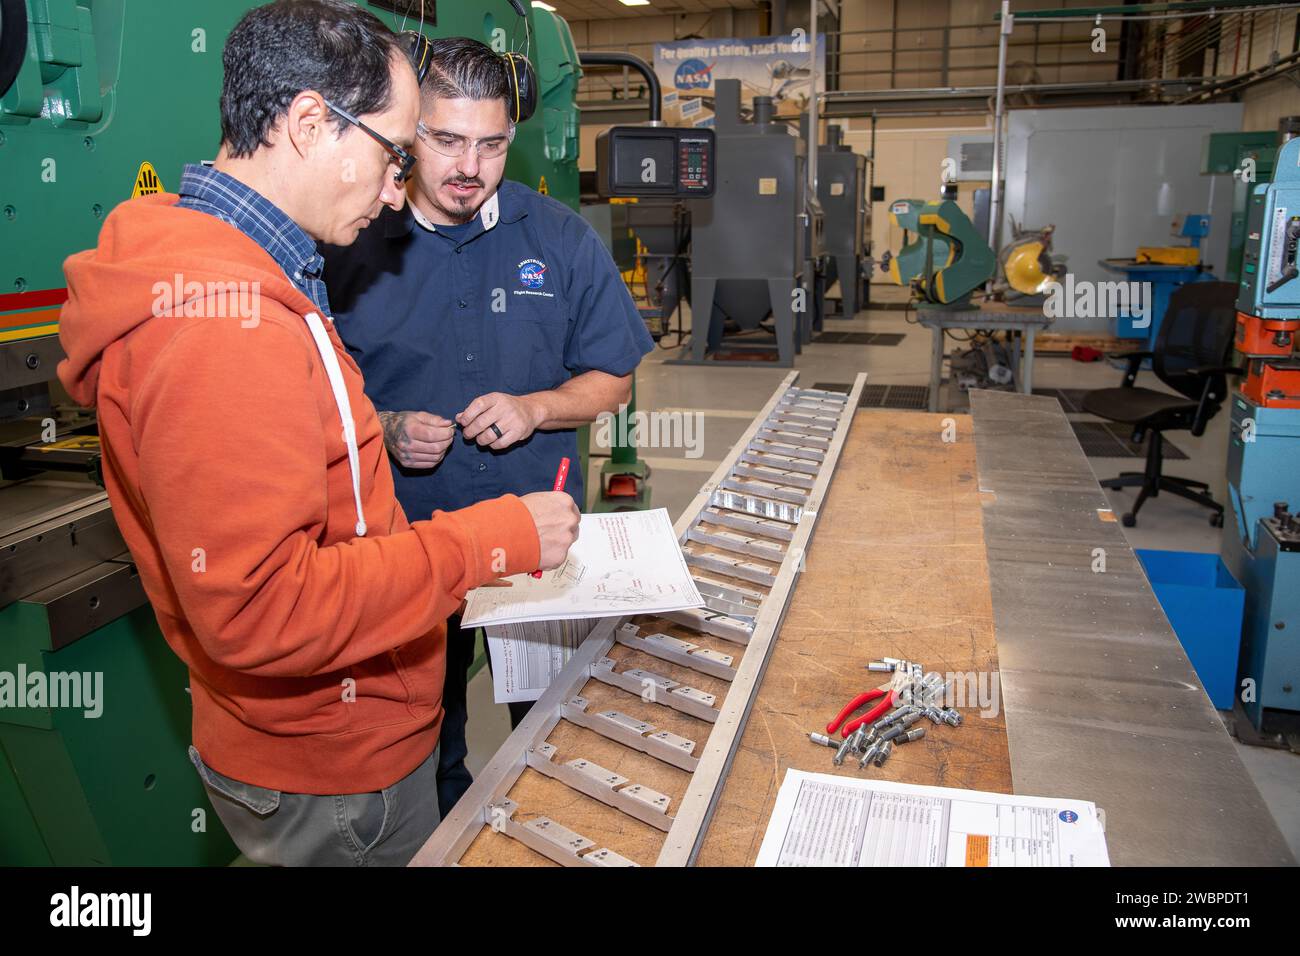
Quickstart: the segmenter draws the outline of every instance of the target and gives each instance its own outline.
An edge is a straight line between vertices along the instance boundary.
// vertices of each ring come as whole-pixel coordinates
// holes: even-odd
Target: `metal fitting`
[[[886,661],[872,661],[867,665],[867,669],[872,672],[892,672],[894,669],[894,665]]]
[[[942,675],[937,672],[931,672],[922,680],[922,688],[924,693],[931,695],[942,694],[951,685],[952,681],[945,679]]]
[[[865,769],[867,764],[874,760],[874,759],[885,744],[880,743],[875,743],[869,747],[859,762],[859,770]]]
[[[952,685],[952,681],[948,680],[940,684],[927,686],[923,695],[923,701],[928,705],[934,706],[942,708]]]
[[[839,743],[828,736],[824,734],[814,732],[809,734],[810,741],[819,745],[838,749]]]
[[[895,743],[900,746],[907,743],[913,742],[920,739],[926,735],[926,728],[922,727],[918,727],[902,735],[896,739]]]
[[[836,753],[833,759],[833,763],[836,767],[842,765],[851,745],[851,738],[846,738],[839,745]]]
[[[941,712],[945,722],[954,727],[961,725],[963,718],[959,711],[953,708],[947,708]]]
[[[893,714],[889,714],[889,722],[879,728],[882,735],[884,731],[891,730],[896,727],[903,717],[912,712],[908,710],[896,710]]]
[[[896,726],[905,729],[910,727],[918,721],[924,715],[918,710],[913,710],[905,715],[898,721]]]
[[[877,768],[882,767],[892,752],[894,746],[892,741],[885,741],[872,761]]]
[[[908,714],[916,710],[915,706],[909,703],[905,703],[897,707],[893,711],[876,722],[876,726],[883,730],[906,718]]]
[[[924,716],[928,718],[937,725],[946,722],[943,715],[943,711],[936,707],[930,706],[923,711]]]
[[[906,733],[906,728],[902,726],[896,725],[884,732],[879,739],[882,743],[891,741],[905,733]]]
[[[859,726],[849,737],[850,752],[859,753],[865,748],[864,739],[869,731],[865,724]]]
[[[913,709],[913,705],[905,703],[899,703],[891,712],[878,719],[875,723],[871,725],[873,729],[883,730],[895,723],[911,709]]]
[[[873,729],[879,731],[883,731],[893,725],[903,714],[903,708],[898,709],[882,717],[873,725]]]

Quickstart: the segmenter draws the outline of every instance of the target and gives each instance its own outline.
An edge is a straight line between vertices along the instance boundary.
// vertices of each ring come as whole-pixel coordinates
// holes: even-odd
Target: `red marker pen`
[[[557,470],[553,487],[553,491],[558,492],[563,491],[567,476],[570,464],[570,459],[564,456],[561,460]],[[541,569],[531,572],[531,576],[537,579],[541,579],[542,573]]]

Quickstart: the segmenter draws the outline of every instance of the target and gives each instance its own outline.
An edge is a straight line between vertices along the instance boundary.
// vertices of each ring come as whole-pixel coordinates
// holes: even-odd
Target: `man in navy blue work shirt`
[[[403,211],[381,216],[352,247],[327,249],[325,275],[337,330],[366,377],[366,390],[382,419],[399,500],[409,516],[454,509],[504,494],[551,490],[562,457],[573,462],[565,488],[582,507],[584,495],[575,429],[629,401],[633,371],[653,344],[610,256],[591,227],[568,207],[502,176],[514,129],[506,107],[511,94],[505,61],[478,40],[454,38],[432,41],[432,65],[422,86],[421,118],[414,150],[418,158]],[[444,815],[473,781],[465,765],[466,679],[473,652],[473,632],[450,621],[438,789]],[[512,724],[518,724],[529,705],[511,705]]]

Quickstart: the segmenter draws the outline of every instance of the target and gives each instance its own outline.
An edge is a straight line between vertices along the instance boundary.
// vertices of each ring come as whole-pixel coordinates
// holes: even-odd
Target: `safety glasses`
[[[398,167],[393,179],[397,185],[402,186],[411,176],[413,167],[416,161],[416,156],[386,138],[347,111],[333,104],[327,99],[322,99],[326,106],[344,120],[364,132],[381,145],[389,155],[391,162]]]
[[[417,125],[416,134],[428,147],[446,157],[459,157],[465,154],[470,147],[476,149],[479,157],[485,159],[497,158],[505,154],[515,135],[515,127],[512,123],[505,134],[474,140],[444,130],[430,129],[421,120]]]

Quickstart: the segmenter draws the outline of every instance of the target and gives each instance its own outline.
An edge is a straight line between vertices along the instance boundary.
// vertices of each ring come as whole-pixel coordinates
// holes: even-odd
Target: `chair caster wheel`
[[[1122,514],[1121,521],[1124,527],[1134,527],[1136,523],[1136,516],[1131,513]]]
[[[1214,527],[1223,528],[1224,520],[1223,514],[1216,512],[1211,515],[1210,520],[1210,524]]]

